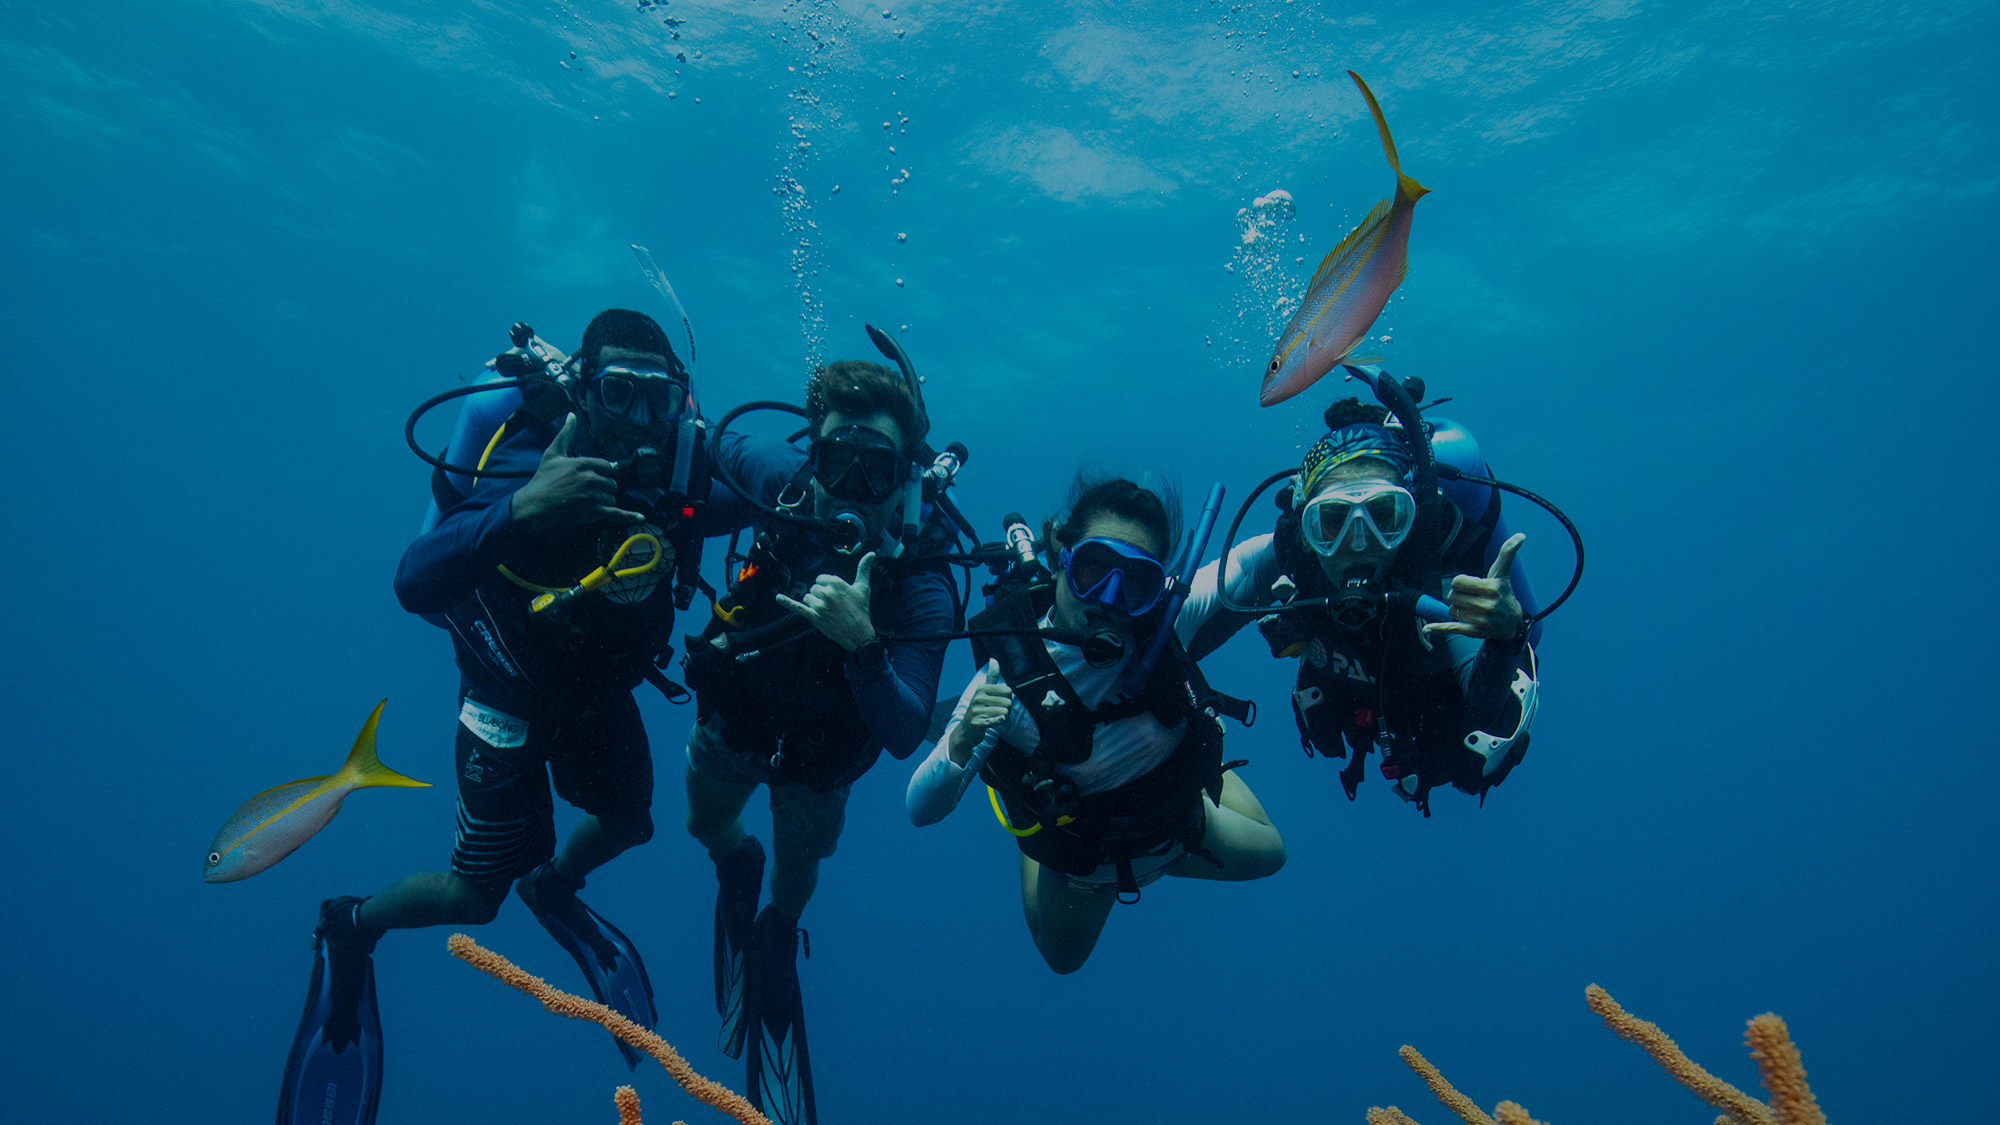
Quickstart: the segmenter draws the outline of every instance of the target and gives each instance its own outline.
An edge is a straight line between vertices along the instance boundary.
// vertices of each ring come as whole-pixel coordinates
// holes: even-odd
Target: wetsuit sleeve
[[[948,641],[899,641],[868,650],[879,654],[870,662],[851,657],[845,663],[845,673],[862,717],[892,757],[907,759],[927,734]],[[953,625],[953,594],[944,575],[924,569],[904,577],[886,627],[877,629],[894,634],[929,634],[950,631]]]
[[[962,693],[951,717],[933,749],[913,775],[906,794],[906,807],[913,823],[919,827],[938,822],[952,811],[977,777],[995,741],[1003,740],[1029,754],[1039,746],[1040,734],[1028,712],[1017,699],[1010,707],[1008,715],[977,745],[963,767],[951,761],[950,742],[984,676],[983,669],[975,674]]]
[[[913,825],[923,827],[940,821],[956,807],[984,764],[984,756],[977,748],[964,767],[952,762],[950,755],[950,740],[963,719],[971,699],[985,676],[978,672],[962,691],[950,721],[931,752],[913,774],[906,793],[906,808]]]
[[[1270,585],[1280,576],[1281,566],[1272,533],[1250,538],[1232,548],[1225,560],[1209,563],[1198,570],[1174,627],[1190,657],[1199,660],[1216,649],[1254,617],[1222,609],[1219,596],[1221,565],[1228,562],[1228,599],[1238,604],[1260,604],[1268,600]]]
[[[1457,635],[1450,635],[1445,638],[1448,653],[1464,698],[1466,730],[1501,734],[1510,729],[1518,717],[1518,708],[1511,687],[1522,657],[1522,646],[1508,641],[1483,641]]]
[[[511,498],[529,478],[480,478],[466,498],[440,513],[436,520],[408,546],[399,564],[394,583],[398,600],[406,610],[419,614],[444,613],[463,601],[494,566],[516,530],[511,517]],[[505,436],[485,462],[488,469],[534,472],[555,432],[548,426],[533,422]],[[455,437],[446,460],[457,465],[477,461],[489,436],[464,431]]]

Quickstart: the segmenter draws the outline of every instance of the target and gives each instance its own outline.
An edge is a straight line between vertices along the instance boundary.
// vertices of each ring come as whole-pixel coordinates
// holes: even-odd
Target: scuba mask
[[[868,505],[879,504],[895,495],[909,476],[909,462],[887,436],[863,426],[850,424],[813,441],[811,449],[812,475],[827,494],[837,500]]]
[[[1394,550],[1402,543],[1414,526],[1416,514],[1416,499],[1408,489],[1387,480],[1361,480],[1336,485],[1307,502],[1300,514],[1301,535],[1308,547],[1321,556],[1332,556],[1346,544],[1356,551],[1367,550],[1369,534],[1383,549]]]
[[[1061,551],[1058,561],[1071,593],[1080,600],[1101,606],[1131,617],[1141,616],[1158,605],[1166,593],[1167,577],[1163,564],[1139,547],[1112,538],[1092,537]]]
[[[676,421],[693,411],[693,398],[685,384],[665,371],[655,368],[638,368],[615,364],[601,368],[594,383],[600,404],[608,417],[630,426],[641,428]]]

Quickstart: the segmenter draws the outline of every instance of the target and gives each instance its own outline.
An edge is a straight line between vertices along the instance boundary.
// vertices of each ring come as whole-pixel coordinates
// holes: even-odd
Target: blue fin
[[[517,881],[516,893],[555,940],[570,954],[583,972],[597,1000],[649,1030],[655,1028],[658,1020],[651,983],[635,945],[619,930],[572,893],[544,894],[537,877],[547,866]],[[636,1069],[642,1054],[637,1049],[613,1037],[630,1069]]]
[[[314,943],[314,962],[305,1007],[289,1054],[276,1118],[278,1125],[373,1125],[380,1095],[383,1049],[372,962],[367,953],[340,956],[340,997],[336,997],[336,973],[329,941],[316,933]],[[338,1008],[352,1008],[344,1018],[335,1015]]]

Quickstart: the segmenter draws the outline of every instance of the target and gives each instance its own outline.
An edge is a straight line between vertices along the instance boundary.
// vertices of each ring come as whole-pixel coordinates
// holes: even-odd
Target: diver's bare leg
[[[1204,857],[1190,854],[1179,860],[1168,872],[1174,876],[1225,881],[1245,881],[1269,877],[1281,868],[1287,859],[1282,839],[1254,794],[1234,771],[1225,772],[1220,804],[1208,803],[1203,847],[1223,865],[1219,868]]]
[[[387,930],[451,924],[480,925],[494,920],[511,884],[507,881],[476,882],[452,871],[418,873],[406,876],[363,902],[355,918],[362,930],[373,935]]]
[[[688,809],[686,825],[690,835],[707,849],[711,858],[719,859],[734,853],[748,838],[741,821],[741,813],[756,787],[719,781],[689,767],[685,774]]]
[[[1021,877],[1024,911],[1030,933],[1049,967],[1058,974],[1070,974],[1081,968],[1093,951],[1116,899],[1109,893],[1074,889],[1055,877],[1044,877],[1040,865],[1025,855],[1021,855]]]

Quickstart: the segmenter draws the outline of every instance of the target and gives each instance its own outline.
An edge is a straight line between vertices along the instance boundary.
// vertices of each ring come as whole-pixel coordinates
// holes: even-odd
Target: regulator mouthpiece
[[[829,519],[834,552],[844,555],[858,554],[867,537],[867,525],[865,519],[858,513],[851,510],[841,510],[834,513]]]
[[[1091,632],[1080,647],[1086,660],[1091,667],[1101,669],[1113,667],[1123,659],[1126,651],[1126,642],[1122,633],[1113,629],[1102,629]]]

